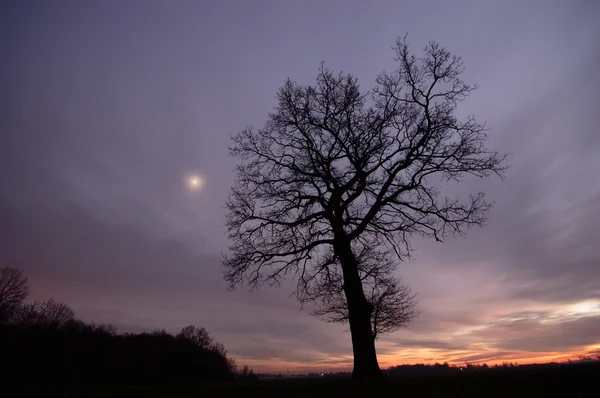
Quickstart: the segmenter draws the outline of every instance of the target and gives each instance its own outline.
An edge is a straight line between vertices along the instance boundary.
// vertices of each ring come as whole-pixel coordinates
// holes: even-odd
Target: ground
[[[82,388],[78,387],[44,387],[42,396],[81,397],[99,398],[112,397],[261,397],[430,397],[600,397],[600,388],[597,381],[600,374],[600,363],[540,369],[522,369],[498,371],[482,371],[457,374],[391,377],[383,383],[373,384],[358,384],[346,379],[301,379],[261,380],[254,382],[212,383],[203,385],[143,386]]]

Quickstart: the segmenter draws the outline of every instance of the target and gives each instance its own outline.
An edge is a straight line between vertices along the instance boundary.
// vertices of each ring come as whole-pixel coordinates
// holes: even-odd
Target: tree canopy
[[[435,42],[429,42],[420,58],[411,54],[405,38],[400,38],[394,47],[398,69],[380,74],[371,90],[361,91],[357,79],[350,74],[334,73],[322,64],[313,85],[301,85],[288,79],[277,94],[277,104],[261,129],[247,128],[234,136],[230,153],[240,160],[227,204],[226,224],[231,242],[230,253],[223,261],[225,277],[232,287],[247,284],[252,288],[279,284],[283,277],[294,276],[297,280],[296,295],[302,303],[313,302],[321,305],[316,314],[337,316],[349,320],[357,367],[357,346],[366,347],[378,332],[389,331],[411,319],[411,310],[386,312],[384,316],[391,328],[377,331],[374,322],[375,302],[393,296],[393,302],[411,297],[393,273],[398,261],[408,258],[412,252],[411,239],[416,236],[441,240],[452,234],[462,235],[469,227],[483,224],[492,205],[481,191],[464,198],[453,198],[440,195],[439,183],[460,182],[466,174],[482,178],[492,175],[503,176],[506,155],[486,148],[486,128],[472,116],[461,119],[456,115],[457,107],[477,86],[467,84],[459,77],[464,70],[462,60]],[[362,357],[374,358],[374,347],[369,347]]]

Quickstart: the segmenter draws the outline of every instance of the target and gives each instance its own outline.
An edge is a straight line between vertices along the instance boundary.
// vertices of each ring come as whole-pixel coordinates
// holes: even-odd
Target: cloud
[[[579,318],[563,320],[547,321],[552,316],[551,312],[532,313],[529,318],[516,318],[512,320],[500,321],[487,326],[469,335],[473,339],[487,342],[495,349],[535,353],[536,352],[567,352],[580,350],[597,343],[600,336],[597,332],[600,325],[600,310],[594,316],[583,316]],[[519,317],[523,313],[510,314]]]
[[[426,348],[437,350],[447,350],[451,351],[464,349],[469,347],[448,341],[437,340],[431,339],[420,339],[416,337],[411,337],[412,338],[387,339],[387,341],[393,341],[395,347],[400,348],[411,348],[415,347]]]
[[[446,361],[453,363],[476,362],[488,362],[493,363],[523,359],[530,361],[540,358],[568,357],[568,353],[578,353],[578,355],[595,355],[600,336],[597,332],[600,322],[600,302],[596,300],[589,300],[555,309],[556,308],[509,312],[492,317],[483,316],[468,328],[444,334],[438,333],[431,327],[428,333],[416,334],[406,333],[402,336],[390,337],[385,340],[384,349],[379,352],[389,356],[404,357],[408,360],[414,360],[420,357],[439,362]]]

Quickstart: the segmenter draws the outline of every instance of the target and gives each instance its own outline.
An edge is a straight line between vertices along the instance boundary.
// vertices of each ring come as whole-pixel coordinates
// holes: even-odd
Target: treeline
[[[433,374],[456,373],[492,370],[501,370],[531,367],[552,366],[556,363],[527,365],[521,365],[511,362],[506,362],[489,366],[485,363],[470,363],[468,362],[463,365],[450,365],[446,363],[401,365],[389,367],[385,372],[390,376],[405,375]]]
[[[5,267],[0,269],[0,377],[4,383],[45,384],[85,384],[96,385],[119,384],[138,384],[142,385],[207,381],[221,381],[253,377],[253,373],[246,367],[238,374],[234,360],[229,358],[223,345],[212,340],[206,329],[193,326],[184,327],[178,334],[170,334],[163,330],[149,333],[127,333],[119,334],[113,325],[88,324],[76,318],[74,311],[67,306],[52,299],[42,302],[25,303],[29,290],[27,279],[19,269]]]

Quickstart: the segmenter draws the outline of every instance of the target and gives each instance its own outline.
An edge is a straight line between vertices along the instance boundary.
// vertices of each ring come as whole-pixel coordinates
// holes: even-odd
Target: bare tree
[[[228,352],[223,344],[218,342],[213,342],[209,347],[210,350],[224,357],[226,357]]]
[[[228,201],[226,223],[231,241],[230,254],[223,259],[224,275],[231,287],[248,284],[255,289],[265,284],[276,285],[289,274],[298,278],[296,294],[301,301],[321,297],[329,284],[343,288],[353,346],[354,360],[353,378],[370,379],[383,377],[376,356],[372,325],[373,305],[365,291],[364,267],[373,266],[372,262],[361,263],[359,259],[365,250],[402,260],[410,256],[412,249],[410,242],[413,236],[429,237],[439,241],[449,234],[463,234],[469,226],[482,224],[491,205],[482,191],[462,200],[442,196],[437,186],[441,182],[459,182],[466,174],[482,178],[494,174],[503,176],[505,155],[486,149],[486,129],[471,116],[461,121],[455,114],[456,107],[477,87],[465,84],[460,78],[463,67],[462,60],[434,42],[428,43],[421,58],[411,55],[405,39],[399,39],[394,46],[399,67],[393,72],[380,74],[372,91],[361,92],[356,78],[348,74],[335,74],[322,65],[313,86],[303,86],[288,80],[277,94],[278,103],[262,129],[246,128],[234,137],[230,153],[240,159]],[[385,287],[389,272],[381,272],[381,282],[375,286]]]
[[[386,278],[384,279],[374,280],[372,285],[365,289],[365,295],[372,309],[371,314],[371,327],[373,339],[376,339],[379,335],[393,332],[405,326],[417,316],[416,305],[416,297],[408,286],[392,278]],[[349,315],[347,302],[342,288],[336,290],[335,295],[330,296],[323,306],[312,312],[313,314],[323,318],[330,322],[345,323],[349,322]]]
[[[179,338],[185,339],[190,341],[195,345],[202,348],[207,349],[213,344],[213,340],[205,329],[201,327],[200,328],[190,325],[183,328],[177,336]]]
[[[56,327],[60,327],[67,323],[75,318],[75,314],[73,310],[68,306],[66,304],[55,301],[52,297],[50,299],[40,304],[40,313],[44,323]]]
[[[224,345],[218,342],[216,342],[212,339],[207,331],[202,327],[198,327],[190,325],[181,329],[181,331],[175,336],[178,338],[187,340],[193,343],[194,345],[203,349],[211,351],[218,354],[225,359],[226,365],[230,372],[235,373],[237,366],[235,360],[232,358],[227,357],[227,351]]]
[[[28,295],[29,293],[28,279],[23,274],[21,270],[7,266],[0,269],[0,322],[5,322],[12,318],[15,310],[19,307]]]
[[[36,325],[52,327],[61,327],[70,323],[75,320],[75,314],[73,310],[65,304],[55,301],[52,297],[49,300],[40,302],[39,300],[29,304],[23,304],[15,313],[13,320],[14,323],[25,325]]]
[[[388,254],[378,252],[371,247],[364,247],[361,251],[355,254],[358,264],[359,273],[365,295],[371,307],[371,328],[374,340],[381,334],[393,332],[400,328],[405,326],[418,315],[416,308],[417,303],[416,296],[409,287],[393,276],[393,272],[396,266]],[[315,283],[302,277],[298,278],[301,288],[298,295],[303,305],[309,302],[318,304],[311,313],[330,322],[345,323],[349,322],[349,312],[343,285],[343,276],[340,269],[332,267],[328,276]]]

